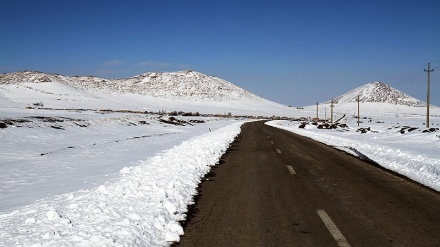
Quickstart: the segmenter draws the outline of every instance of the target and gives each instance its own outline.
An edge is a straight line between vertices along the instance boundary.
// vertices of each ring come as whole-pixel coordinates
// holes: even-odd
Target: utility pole
[[[360,122],[360,97],[358,94],[357,98],[358,108],[358,115],[357,113],[358,117],[357,126],[359,126]]]
[[[430,63],[428,63],[428,70],[424,69],[424,71],[428,73],[427,88],[427,109],[426,124],[426,128],[428,128],[430,127],[429,118],[430,99],[430,72],[433,72],[434,70],[433,68],[431,71],[430,67]]]
[[[331,123],[333,123],[333,106],[334,108],[333,102],[333,98],[331,101],[331,106],[330,104],[331,110]]]
[[[319,104],[317,101],[316,106],[316,118],[319,123],[319,107],[318,109]]]

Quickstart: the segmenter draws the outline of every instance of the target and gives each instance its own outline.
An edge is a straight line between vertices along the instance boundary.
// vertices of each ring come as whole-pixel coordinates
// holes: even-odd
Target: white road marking
[[[272,141],[269,142],[272,144],[274,144],[274,142]]]
[[[277,149],[276,150],[280,155],[281,151],[282,150]]]
[[[296,172],[293,168],[292,166],[288,165],[287,164],[287,168],[291,174],[294,174],[292,175],[296,174]]]
[[[317,213],[321,219],[322,220],[332,236],[336,241],[338,245],[338,246],[343,247],[351,247],[351,246],[335,224],[331,219],[327,213],[322,209],[316,209]]]

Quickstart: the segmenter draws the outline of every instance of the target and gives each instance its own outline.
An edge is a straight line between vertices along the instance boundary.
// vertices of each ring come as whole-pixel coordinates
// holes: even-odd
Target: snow
[[[428,133],[423,133],[424,127],[424,119],[419,117],[395,117],[377,116],[368,121],[364,121],[358,128],[356,121],[348,122],[348,128],[326,129],[318,129],[316,125],[309,124],[304,128],[299,128],[300,122],[282,121],[277,121],[267,122],[268,125],[284,129],[313,139],[359,157],[370,159],[385,168],[405,176],[435,190],[440,191],[440,131]],[[440,128],[440,118],[432,118],[432,127]],[[360,128],[368,128],[369,126],[370,130],[363,134],[356,130]],[[404,126],[409,126],[417,129],[410,131]],[[402,128],[404,129],[403,134],[401,132]]]
[[[94,77],[77,77],[48,74],[30,71],[0,75],[0,105],[5,108],[24,107],[41,101],[45,108],[84,109],[125,109],[156,112],[160,110],[194,112],[213,114],[226,114],[230,112],[234,115],[258,116],[270,114],[280,116],[297,116],[301,113],[296,109],[264,99],[222,79],[193,71],[184,71],[164,73],[147,73],[133,77],[111,80]]]
[[[3,109],[1,115],[13,119],[27,119],[33,122],[18,123],[23,127],[11,127],[0,129],[2,137],[0,163],[2,167],[1,181],[0,246],[167,246],[172,242],[178,242],[184,233],[179,222],[185,219],[188,205],[192,203],[200,180],[218,160],[239,132],[244,120],[217,118],[175,117],[183,123],[191,123],[190,120],[203,120],[207,122],[182,125],[167,124],[160,120],[173,121],[172,117],[144,114],[83,112],[71,111],[17,110],[12,111]],[[267,124],[312,138],[357,156],[366,156],[386,168],[397,172],[436,190],[440,190],[440,132],[422,133],[424,120],[419,117],[398,117],[377,116],[360,125],[371,130],[364,134],[357,132],[358,127],[349,123],[349,128],[327,129],[318,129],[313,125],[307,125],[305,129],[298,128],[299,122],[287,121],[272,121]],[[51,119],[65,119],[65,122],[48,122],[30,116],[45,116]],[[401,134],[402,126],[412,126],[418,128],[412,131],[406,130]],[[434,118],[431,122],[436,126],[440,124],[440,118]],[[49,126],[58,124],[62,129],[55,129]],[[149,124],[140,124],[143,120]]]
[[[0,130],[0,246],[165,246],[178,241],[183,232],[179,222],[185,219],[188,205],[192,204],[196,189],[202,178],[219,159],[239,132],[242,124],[249,120],[213,117],[213,114],[259,116],[316,117],[316,106],[305,107],[301,110],[268,101],[219,78],[192,71],[165,73],[147,73],[130,78],[111,80],[94,77],[72,77],[28,71],[0,75],[0,124],[9,124]],[[346,102],[335,105],[335,119],[345,115],[342,121],[349,125],[349,129],[323,130],[308,124],[305,129],[298,129],[299,122],[273,121],[268,124],[307,136],[357,156],[368,157],[386,168],[397,172],[436,190],[440,191],[440,132],[423,133],[425,108],[394,104],[396,99],[405,98],[399,93],[394,92],[389,103],[363,102],[361,106],[361,116],[371,116],[373,121],[360,125],[371,130],[364,134],[356,133],[355,119],[357,104],[347,99],[360,93],[358,89],[348,94]],[[377,99],[370,94],[387,95],[381,90],[389,90],[383,85],[375,83],[360,88],[365,99]],[[151,113],[160,111],[200,112],[211,117],[164,116]],[[440,127],[440,108],[432,106],[432,127]],[[330,107],[328,103],[319,105],[319,117],[329,116]],[[406,125],[419,128],[412,131],[401,129]]]
[[[64,109],[88,109],[92,110],[107,109],[127,109],[137,111],[157,112],[163,110],[169,112],[173,111],[196,112],[203,114],[225,114],[230,113],[234,115],[245,116],[265,116],[268,114],[280,116],[298,116],[301,114],[299,110],[269,101],[258,102],[253,100],[245,99],[234,101],[222,101],[207,100],[203,101],[193,100],[175,99],[159,98],[151,96],[132,93],[110,93],[83,91],[69,87],[59,83],[29,83],[31,86],[24,88],[20,85],[0,85],[0,105],[4,108],[16,109],[31,106],[35,103],[42,102],[45,108]]]
[[[178,222],[185,219],[188,204],[192,203],[192,198],[201,179],[219,159],[239,132],[243,121],[209,118],[209,122],[183,126],[163,123],[157,120],[157,116],[147,116],[128,114],[109,114],[64,112],[63,117],[67,116],[89,127],[80,127],[71,121],[57,122],[64,130],[51,128],[48,122],[36,121],[23,123],[22,127],[9,127],[1,130],[2,138],[0,163],[2,167],[1,182],[0,246],[165,246],[174,241],[178,241],[184,232]],[[22,116],[27,112],[1,112],[9,117]],[[148,125],[132,125],[140,121],[148,121]],[[30,138],[24,140],[17,137],[26,135]],[[178,117],[182,121],[191,120]],[[31,112],[38,115],[44,112]],[[55,112],[53,117],[61,113]]]
[[[29,110],[15,111],[0,111],[2,116],[13,119],[23,119],[30,122],[19,123],[21,127],[11,127],[0,130],[1,139],[0,148],[0,161],[2,172],[0,176],[0,211],[6,208],[24,205],[37,199],[56,194],[69,192],[79,188],[90,188],[103,181],[116,176],[120,169],[128,163],[144,159],[164,150],[168,149],[193,136],[215,130],[227,124],[229,120],[214,118],[199,118],[207,123],[181,126],[176,126],[159,122],[159,115],[113,113],[103,114],[88,111],[82,112],[60,111]],[[50,118],[61,122],[47,122]],[[197,117],[186,117],[186,120],[193,120]],[[35,118],[43,116],[47,118]],[[62,128],[56,129],[50,126]]]

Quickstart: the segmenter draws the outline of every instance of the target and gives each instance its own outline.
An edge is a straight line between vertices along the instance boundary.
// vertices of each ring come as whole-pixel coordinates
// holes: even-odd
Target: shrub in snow
[[[37,102],[32,104],[35,106],[43,107],[44,106],[43,102]]]

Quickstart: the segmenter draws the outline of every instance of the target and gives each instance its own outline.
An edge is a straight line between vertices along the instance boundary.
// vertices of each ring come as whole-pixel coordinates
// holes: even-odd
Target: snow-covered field
[[[1,129],[0,158],[0,246],[162,246],[177,240],[183,232],[178,222],[184,219],[188,204],[192,203],[192,198],[201,179],[218,160],[240,130],[242,120],[218,118],[176,117],[179,121],[162,116],[163,123],[157,115],[110,113],[32,110],[10,111],[2,109],[2,117],[16,120],[13,126]]]
[[[356,156],[365,156],[387,169],[396,172],[435,190],[440,191],[440,131],[427,133],[423,133],[425,119],[421,117],[397,117],[377,116],[371,119],[364,119],[358,128],[356,121],[351,121],[347,128],[327,129],[318,129],[316,125],[308,124],[303,128],[299,128],[301,122],[281,121],[273,121],[266,124],[287,130],[316,140]],[[431,118],[431,128],[440,128],[440,118]],[[360,128],[364,129],[366,133],[361,133]]]
[[[201,179],[218,160],[239,132],[241,126],[246,120],[218,118],[186,117],[174,117],[146,114],[120,113],[103,113],[92,111],[56,111],[3,108],[0,113],[3,119],[12,119],[14,124],[0,130],[2,141],[0,145],[0,163],[2,171],[0,178],[0,246],[165,246],[179,239],[184,232],[178,222],[183,220]],[[318,129],[316,125],[306,125],[304,129],[298,128],[300,122],[284,121],[272,121],[267,124],[307,136],[355,155],[364,155],[386,168],[397,172],[440,192],[440,131],[422,134],[424,118],[418,117],[402,117],[378,116],[371,119],[364,119],[360,127],[371,129],[362,135],[352,118],[349,122],[348,128]],[[440,127],[440,118],[432,118],[431,127]],[[404,126],[418,128],[413,130]]]

